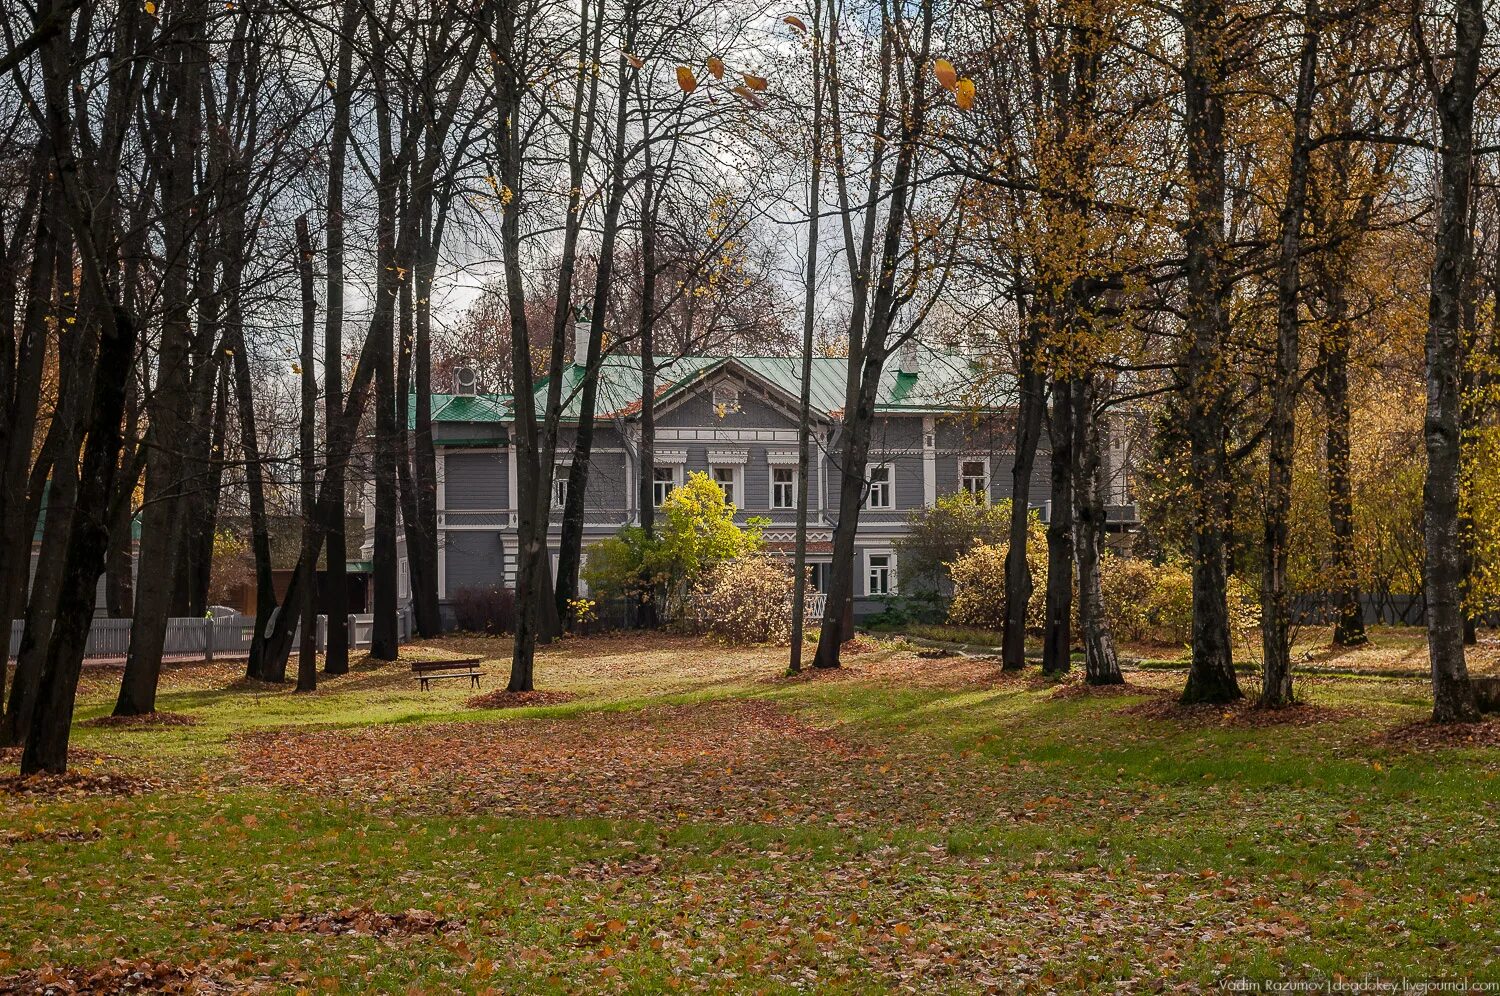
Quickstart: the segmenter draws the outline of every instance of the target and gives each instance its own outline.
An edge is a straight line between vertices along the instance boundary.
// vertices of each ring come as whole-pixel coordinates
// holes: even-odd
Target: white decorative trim
[[[795,466],[799,461],[799,453],[796,451],[772,451],[768,450],[766,454],[767,463],[773,466],[783,466],[790,465]]]
[[[742,450],[719,450],[709,449],[708,454],[708,461],[710,465],[718,466],[736,464],[742,465],[748,462],[748,451]]]
[[[657,428],[656,433],[657,442],[704,442],[709,443],[764,442],[797,444],[798,432],[794,429],[740,429],[701,427],[684,428]]]
[[[795,529],[772,528],[763,530],[762,535],[763,540],[770,543],[795,543],[796,533]],[[832,542],[834,533],[828,529],[808,529],[806,536],[808,544]],[[827,553],[820,555],[826,557]]]
[[[686,450],[656,450],[653,455],[654,465],[684,465],[687,461],[688,455]]]

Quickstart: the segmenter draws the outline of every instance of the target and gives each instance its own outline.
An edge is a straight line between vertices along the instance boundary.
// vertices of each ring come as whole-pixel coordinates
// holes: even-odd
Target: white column
[[[518,512],[519,503],[518,494],[518,482],[515,443],[511,441],[507,448],[508,470],[508,504],[512,515]]]
[[[638,491],[635,478],[639,454],[639,441],[636,433],[627,427],[622,427],[620,433],[625,459],[625,521],[629,524],[635,524],[639,522],[636,512],[636,504]]]
[[[437,543],[437,588],[440,599],[446,598],[446,538],[445,517],[446,503],[445,462],[446,448],[437,446],[435,455],[436,473],[436,504],[437,534],[435,538]]]
[[[935,504],[937,497],[935,430],[935,418],[929,415],[923,418],[922,428],[924,503],[928,508]]]

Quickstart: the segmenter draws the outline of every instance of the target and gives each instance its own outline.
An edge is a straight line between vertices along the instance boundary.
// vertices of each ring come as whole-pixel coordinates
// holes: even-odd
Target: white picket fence
[[[254,636],[255,616],[233,615],[214,618],[175,617],[168,620],[163,651],[163,657],[213,659],[217,656],[228,657],[247,656]],[[129,652],[131,619],[95,618],[90,628],[84,652],[85,659],[124,658]],[[374,614],[350,614],[346,620],[351,648],[368,646],[371,641]],[[406,643],[413,634],[412,612],[404,608],[398,611],[398,639]],[[9,652],[12,659],[18,654],[25,624],[18,619],[12,623]],[[317,646],[320,651],[327,647],[328,617],[320,614],[317,618]],[[292,646],[300,642],[300,624]]]

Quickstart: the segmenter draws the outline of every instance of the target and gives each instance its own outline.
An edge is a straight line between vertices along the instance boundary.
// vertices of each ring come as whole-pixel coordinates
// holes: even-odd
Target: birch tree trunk
[[[1436,246],[1431,274],[1426,353],[1427,397],[1424,436],[1428,460],[1424,491],[1425,587],[1428,637],[1434,698],[1433,721],[1442,723],[1476,721],[1478,714],[1465,660],[1462,594],[1466,559],[1459,528],[1461,335],[1463,296],[1472,252],[1470,225],[1471,190],[1474,173],[1474,119],[1481,55],[1486,28],[1482,0],[1457,0],[1454,45],[1450,78],[1437,85],[1432,56],[1422,52],[1433,87],[1442,140],[1439,161]]]
[[[1078,571],[1078,626],[1085,656],[1086,682],[1091,685],[1112,685],[1124,682],[1103,595],[1101,564],[1107,530],[1102,417],[1098,410],[1098,379],[1096,375],[1077,379],[1073,384],[1074,477],[1077,512],[1075,519],[1075,553]]]
[[[1308,0],[1303,19],[1303,37],[1294,105],[1288,183],[1280,219],[1280,239],[1277,271],[1276,348],[1270,383],[1271,409],[1268,433],[1268,478],[1264,516],[1264,557],[1261,589],[1263,677],[1259,706],[1278,709],[1294,702],[1291,663],[1291,608],[1287,577],[1289,554],[1296,406],[1301,375],[1299,330],[1301,230],[1305,214],[1311,155],[1311,126],[1321,25],[1318,0]]]

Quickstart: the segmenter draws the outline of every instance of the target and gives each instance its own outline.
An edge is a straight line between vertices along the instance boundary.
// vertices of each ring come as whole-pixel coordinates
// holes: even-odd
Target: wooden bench
[[[471,688],[476,689],[480,687],[480,679],[485,673],[478,669],[481,657],[413,662],[411,668],[414,675],[419,681],[421,689],[427,692],[431,682],[445,679],[470,678]]]

